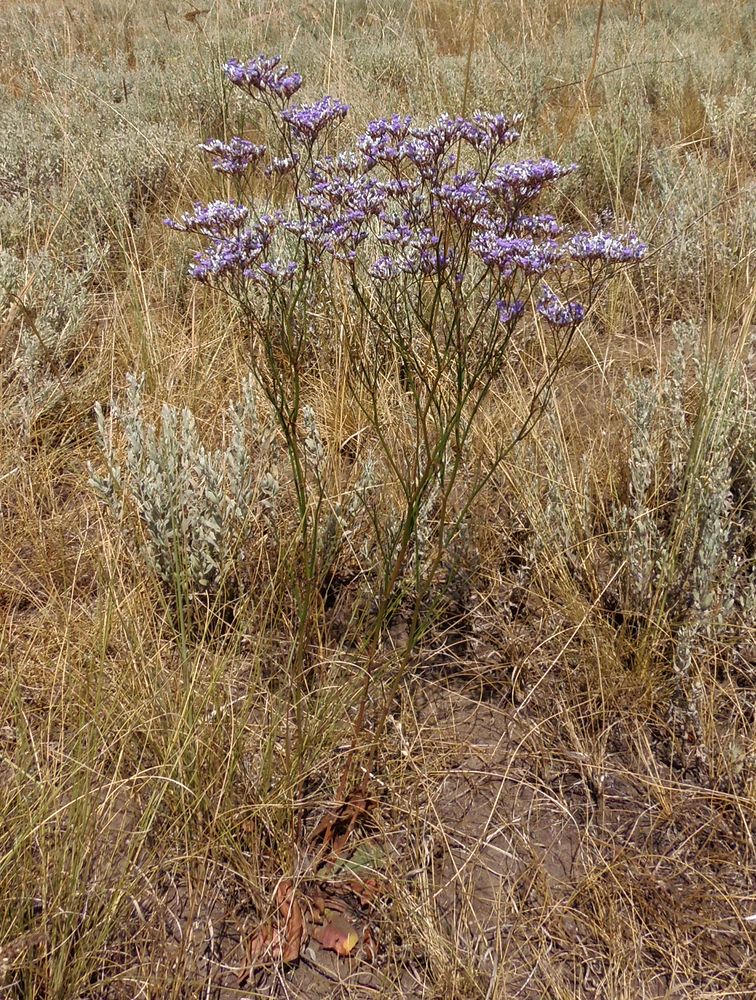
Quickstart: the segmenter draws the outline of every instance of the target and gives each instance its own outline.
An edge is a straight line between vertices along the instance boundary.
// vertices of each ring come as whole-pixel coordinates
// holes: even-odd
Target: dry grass
[[[0,118],[6,138],[0,166],[0,995],[17,1000],[100,998],[363,997],[493,1000],[515,997],[563,1000],[737,1000],[756,996],[756,701],[756,609],[754,501],[744,470],[754,462],[753,341],[754,144],[753,23],[746,5],[630,0],[609,4],[359,0],[219,2],[205,10],[82,0],[71,3],[7,4],[0,13]],[[525,149],[581,163],[559,206],[568,219],[631,221],[655,248],[644,267],[618,278],[573,346],[548,412],[483,492],[459,555],[464,571],[407,663],[399,655],[408,620],[401,607],[369,662],[349,640],[363,554],[357,542],[342,553],[307,655],[315,683],[295,705],[284,672],[297,627],[290,557],[293,510],[283,509],[281,534],[250,546],[248,588],[223,634],[177,635],[163,589],[89,488],[87,461],[101,462],[92,405],[122,395],[126,372],[146,372],[146,415],[155,417],[164,401],[191,408],[208,439],[219,439],[222,414],[247,371],[243,334],[229,304],[187,281],[187,246],[160,223],[211,191],[193,145],[237,120],[241,109],[220,90],[221,58],[281,50],[317,90],[326,87],[354,105],[350,127],[390,110],[426,116],[480,106],[527,112]],[[246,951],[286,880],[308,901],[324,887],[319,822],[340,803],[345,762],[369,772],[369,801],[341,851],[348,865],[356,850],[380,888],[367,904],[349,897],[349,914],[371,927],[379,946],[342,959],[318,947],[245,979]],[[667,450],[676,411],[669,387],[661,405],[647,506],[664,546],[648,557],[675,559],[680,584],[634,589],[623,508],[631,505],[633,431],[628,377],[681,378],[684,422],[692,431],[683,488]],[[689,522],[725,412],[733,413],[731,515],[744,539],[735,592],[717,590],[716,614],[691,625],[684,572]],[[340,389],[337,359],[324,349],[322,369],[306,386],[329,452],[332,502],[351,480],[350,447],[362,442],[364,419]],[[471,441],[470,469],[524,413],[544,345],[522,342]],[[368,729],[353,761],[352,735],[365,669],[373,670]],[[399,441],[406,432],[394,388],[388,385],[381,420]],[[674,376],[679,337],[700,366]],[[344,315],[322,318],[324,339],[350,320]],[[681,629],[695,626],[690,653],[679,652]],[[2,298],[6,266],[13,297]]]

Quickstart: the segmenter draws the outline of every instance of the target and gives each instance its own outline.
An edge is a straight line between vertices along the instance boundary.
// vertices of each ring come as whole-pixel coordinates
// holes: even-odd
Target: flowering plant
[[[567,294],[566,309],[542,309],[547,321],[564,327],[582,319],[585,310],[570,308],[568,291],[582,291],[589,305],[608,266],[642,259],[647,247],[633,234],[575,232],[560,242],[564,230],[552,215],[532,213],[533,206],[545,189],[578,168],[575,164],[561,165],[547,158],[500,163],[503,153],[519,139],[522,116],[476,111],[469,119],[443,115],[432,125],[418,126],[408,114],[371,121],[350,150],[335,155],[321,155],[350,108],[330,95],[308,104],[290,104],[303,81],[276,57],[260,56],[245,63],[229,59],[224,70],[229,81],[256,101],[271,119],[280,142],[278,151],[235,135],[229,142],[210,138],[199,147],[211,155],[214,169],[230,177],[251,204],[215,202],[168,224],[177,229],[204,234],[210,241],[197,255],[190,273],[200,281],[220,285],[244,301],[252,284],[269,291],[290,281],[300,268],[317,269],[333,258],[370,284],[427,276],[455,288],[455,297],[486,303],[493,316],[521,319],[525,310],[501,307],[539,293],[553,304],[555,291],[543,281],[546,275]],[[291,174],[291,184],[282,199],[281,183],[261,187],[256,172],[278,181]],[[285,247],[290,257],[284,262],[274,255]],[[578,289],[579,276],[591,279]],[[273,206],[284,200],[285,211]]]
[[[528,420],[496,446],[494,463],[533,424],[571,339],[613,268],[642,259],[647,248],[634,233],[567,232],[554,216],[538,209],[543,193],[578,167],[544,158],[508,161],[505,154],[519,140],[523,117],[478,110],[468,118],[443,115],[427,126],[399,114],[371,121],[352,143],[335,148],[336,134],[350,108],[329,94],[311,103],[290,103],[303,81],[276,57],[260,56],[245,63],[231,59],[224,68],[228,81],[251,97],[271,126],[273,139],[264,145],[240,136],[202,143],[215,171],[226,176],[236,198],[199,205],[168,226],[203,238],[189,273],[200,282],[222,289],[240,304],[249,332],[251,366],[276,415],[287,446],[300,509],[305,559],[302,617],[308,617],[322,576],[317,564],[320,506],[308,506],[308,463],[303,438],[304,382],[327,350],[312,317],[348,315],[342,326],[342,375],[356,405],[361,408],[402,496],[403,512],[375,528],[384,563],[378,572],[376,629],[394,604],[401,580],[410,566],[416,595],[424,594],[471,502],[490,473],[460,477],[461,459],[477,414],[501,371],[516,330],[527,322],[541,322],[553,333],[553,357],[535,392]],[[387,385],[391,385],[407,431],[407,440],[399,443],[380,418]],[[460,503],[458,485],[464,478],[466,493]]]

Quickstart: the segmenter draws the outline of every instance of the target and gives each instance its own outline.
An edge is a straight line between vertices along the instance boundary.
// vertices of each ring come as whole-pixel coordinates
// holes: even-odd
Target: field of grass
[[[756,339],[753,247],[756,243],[756,13],[751,3],[714,0],[266,0],[6,2],[0,9],[0,988],[0,1000],[319,998],[438,1000],[745,1000],[756,991]],[[456,356],[443,356],[436,381],[406,367],[406,345],[357,356],[364,334],[348,283],[335,272],[302,315],[302,364],[264,353],[256,313],[187,275],[197,243],[163,221],[235,191],[196,147],[210,137],[274,141],[251,101],[224,81],[224,62],[277,52],[303,76],[302,102],[333,94],[351,106],[336,135],[343,149],[376,117],[411,114],[421,124],[482,109],[525,115],[511,159],[545,156],[580,167],[544,195],[544,207],[573,229],[635,230],[650,247],[644,261],[618,269],[562,350],[537,312],[524,316],[469,423],[451,405]],[[288,424],[249,372],[295,374],[297,406]]]

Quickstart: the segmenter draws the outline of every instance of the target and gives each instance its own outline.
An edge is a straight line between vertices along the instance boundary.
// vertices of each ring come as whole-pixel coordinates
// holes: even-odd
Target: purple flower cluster
[[[454,155],[447,155],[456,142],[464,142],[476,149],[493,154],[519,139],[518,127],[522,120],[520,115],[511,119],[505,115],[476,111],[471,119],[443,115],[433,124],[424,128],[413,126],[411,116],[395,115],[370,122],[365,132],[357,141],[357,148],[364,157],[366,169],[371,169],[378,164],[398,164],[405,160],[414,165],[425,179],[438,178],[457,161]]]
[[[200,282],[211,283],[227,278],[237,279],[240,275],[245,278],[254,278],[256,274],[255,265],[264,254],[271,241],[270,233],[262,227],[256,227],[231,236],[221,237],[213,240],[209,246],[195,254],[194,263],[189,270],[190,275]]]
[[[165,225],[172,229],[182,232],[194,232],[214,238],[221,237],[238,230],[245,222],[250,214],[248,208],[232,201],[216,201],[206,205],[196,201],[193,213],[184,212],[178,222],[170,219],[165,219]]]
[[[224,232],[220,230],[210,234],[210,243],[203,250],[195,254],[194,263],[189,270],[191,276],[204,283],[237,286],[240,280],[251,281],[259,284],[274,279],[278,281],[288,280],[299,267],[295,262],[283,262],[270,258],[274,234],[279,230],[285,233],[289,231],[290,223],[287,216],[281,210],[260,215],[256,221],[235,232]]]
[[[294,152],[290,156],[284,157],[273,157],[265,170],[266,176],[281,176],[294,172],[301,158],[299,153]]]
[[[258,162],[265,154],[268,148],[264,145],[258,145],[235,135],[228,144],[216,139],[210,139],[198,146],[202,150],[213,155],[213,168],[219,172],[234,175],[238,175],[244,173],[250,165]]]
[[[337,179],[343,179],[354,180],[363,173],[362,163],[357,155],[351,152],[341,152],[335,157],[328,156],[317,160],[308,171],[308,176],[314,185],[321,184],[328,180]]]
[[[298,195],[298,201],[305,216],[305,223],[301,230],[302,239],[316,249],[318,255],[324,252],[346,261],[355,261],[358,246],[368,238],[368,221],[379,215],[386,199],[386,192],[378,180],[365,174],[355,174],[348,161],[346,174],[341,176],[334,166],[334,160],[316,161],[310,172],[311,185],[308,193]]]
[[[412,121],[411,116],[402,116],[395,114],[389,119],[384,118],[372,121],[368,124],[366,131],[357,141],[357,148],[364,158],[364,162],[367,169],[371,169],[379,163],[395,163],[401,160],[403,156],[402,145],[409,135]]]
[[[528,159],[517,162],[493,166],[492,177],[486,182],[487,190],[508,205],[515,205],[532,200],[538,196],[546,185],[562,178],[578,169],[576,164],[560,165],[549,159],[543,158],[539,160]]]
[[[307,145],[311,145],[322,131],[337,124],[348,114],[349,106],[337,99],[330,96],[325,96],[320,100],[310,105],[296,105],[281,111],[281,117],[290,127],[295,138],[300,142]]]
[[[533,235],[545,235],[553,238],[559,235],[563,232],[563,228],[551,214],[533,215],[517,215],[514,219],[512,224],[514,229],[520,233],[525,233]]]
[[[519,114],[510,119],[505,114],[476,111],[469,122],[461,117],[456,120],[459,136],[475,149],[496,152],[516,142],[520,137],[519,127],[522,123],[523,117]]]
[[[565,251],[574,261],[602,261],[614,263],[623,263],[639,261],[645,257],[648,247],[635,233],[630,233],[616,236],[606,232],[601,232],[593,234],[583,231],[573,235],[566,245]]]
[[[380,281],[389,281],[399,276],[403,272],[397,261],[392,258],[387,256],[383,256],[374,261],[368,268],[369,274],[374,278]]]
[[[262,95],[266,97],[271,97],[281,103],[286,103],[302,86],[302,76],[297,73],[290,73],[288,67],[281,64],[281,56],[266,57],[260,54],[258,57],[245,63],[235,59],[228,60],[224,67],[226,76],[232,84],[245,90],[252,96]]]
[[[371,277],[381,282],[389,281],[403,275],[401,274],[429,277],[444,273],[454,262],[454,251],[445,251],[439,248],[433,249],[413,248],[401,257],[393,258],[386,256],[380,257],[369,266],[368,271]]]
[[[299,269],[298,263],[291,261],[286,261],[278,259],[264,262],[247,277],[255,284],[264,284],[272,288],[292,282]]]
[[[394,259],[383,255],[375,264],[370,273],[381,280],[404,273],[427,276],[443,273],[453,262],[456,256],[454,248],[441,248],[441,237],[428,227],[413,228],[405,222],[398,222],[381,212],[381,220],[391,226],[378,234],[378,241],[393,248],[397,255]]]
[[[577,326],[585,318],[585,307],[577,302],[562,303],[549,286],[544,283],[541,296],[536,305],[537,312],[554,326],[561,327]]]
[[[496,269],[502,277],[507,277],[513,274],[516,268],[528,275],[542,275],[559,262],[561,255],[558,244],[552,240],[546,240],[540,243],[529,237],[501,237],[490,231],[484,231],[473,237],[469,247],[488,267]]]
[[[400,221],[393,219],[388,216],[384,216],[384,222],[388,224],[388,228],[379,233],[378,238],[379,242],[389,246],[400,248],[406,248],[410,246],[415,238],[415,231],[412,226]],[[426,236],[432,231],[426,230],[420,236]]]
[[[231,201],[200,205],[170,225],[179,231],[200,233],[210,244],[197,254],[190,273],[199,280],[237,289],[245,282],[283,295],[290,284],[297,288],[326,255],[348,264],[352,289],[360,296],[359,281],[373,282],[370,296],[386,297],[386,284],[397,280],[405,290],[424,277],[436,280],[436,301],[464,310],[473,295],[485,314],[512,332],[534,298],[536,312],[555,327],[572,328],[583,320],[586,309],[573,295],[591,302],[605,268],[593,267],[594,261],[612,265],[640,260],[648,249],[635,233],[580,232],[567,236],[553,215],[535,211],[535,203],[546,187],[578,169],[546,158],[501,162],[504,150],[519,138],[522,117],[477,110],[470,118],[443,115],[430,125],[419,126],[410,115],[395,115],[371,121],[351,149],[315,160],[314,150],[344,119],[350,108],[342,101],[329,95],[311,103],[288,104],[303,81],[277,58],[260,56],[246,63],[231,59],[225,66],[229,80],[260,100],[275,121],[282,144],[274,153],[236,135],[228,143],[210,139],[200,147],[213,156],[213,167],[220,172],[235,175],[264,160],[267,177],[290,176],[282,192],[291,199],[271,216]],[[547,276],[561,292],[564,302],[542,279]],[[269,184],[253,197],[271,196]]]
[[[522,315],[524,311],[525,305],[523,301],[518,298],[510,302],[502,300],[497,301],[497,313],[499,321],[502,325],[506,325],[516,322]]]
[[[453,119],[447,115],[442,115],[435,124],[423,128],[413,127],[411,117],[395,115],[388,119],[384,118],[370,122],[365,133],[357,141],[357,148],[363,155],[366,169],[370,170],[379,164],[390,166],[396,177],[403,161],[415,167],[423,179],[437,181],[455,161],[454,155],[447,155],[455,141],[461,138],[459,127],[460,119]]]
[[[451,181],[434,188],[433,193],[443,208],[460,223],[468,223],[489,206],[490,196],[481,183],[479,172],[471,169],[463,174],[456,174]]]

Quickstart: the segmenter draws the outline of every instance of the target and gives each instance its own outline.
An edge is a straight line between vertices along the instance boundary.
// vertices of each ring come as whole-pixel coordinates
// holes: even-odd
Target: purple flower
[[[382,243],[399,247],[405,247],[410,245],[415,234],[413,229],[405,223],[400,223],[395,226],[380,233],[378,240]]]
[[[420,182],[417,178],[413,179],[409,178],[393,178],[381,182],[381,189],[386,197],[402,198],[413,195],[417,191],[420,186]]]
[[[281,112],[282,119],[289,124],[297,139],[304,143],[312,143],[322,130],[341,121],[348,114],[349,106],[339,100],[327,95],[313,104],[292,106]]]
[[[392,228],[385,230],[378,236],[380,242],[414,253],[434,252],[441,241],[439,236],[428,227],[423,227],[415,229],[405,223],[398,223]]]
[[[260,215],[257,221],[257,225],[261,229],[271,232],[280,226],[288,230],[293,222],[279,209],[271,213],[267,213]]]
[[[552,237],[559,235],[564,229],[551,214],[544,214],[531,216],[519,215],[513,221],[513,227],[520,232],[531,234],[540,234]]]
[[[215,238],[209,246],[195,254],[194,263],[189,269],[189,274],[198,281],[205,282],[241,275],[246,276],[270,243],[270,234],[263,229],[258,228],[233,235]]]
[[[513,143],[520,137],[520,133],[515,126],[520,124],[523,116],[518,116],[511,120],[502,114],[493,114],[488,112],[476,111],[471,120],[457,118],[454,123],[457,135],[474,148],[480,150],[495,151]]]
[[[545,185],[561,178],[576,170],[578,165],[560,165],[549,159],[543,158],[536,161],[530,159],[496,166],[492,170],[492,176],[485,185],[490,192],[502,198],[508,204],[517,203],[524,199],[528,200],[537,196]]]
[[[380,162],[389,163],[398,161],[402,158],[401,145],[409,134],[412,120],[410,116],[402,116],[395,114],[389,119],[384,118],[372,121],[368,124],[366,131],[357,141],[357,148],[364,158],[366,168],[370,169]]]
[[[493,232],[484,230],[473,238],[469,247],[486,265],[497,269],[504,276],[510,276],[517,267],[530,275],[543,274],[559,261],[560,253],[558,245],[550,239],[540,243],[529,237],[510,238],[500,237]]]
[[[585,318],[585,309],[583,305],[577,302],[570,302],[563,304],[548,285],[544,283],[541,297],[536,305],[537,312],[554,326],[565,327],[578,325]]]
[[[404,272],[428,276],[440,274],[454,263],[454,250],[445,251],[438,247],[430,249],[420,249],[414,250],[401,261],[399,265]]]
[[[476,228],[481,231],[486,231],[504,238],[526,235],[532,236],[541,235],[549,237],[554,237],[562,234],[563,228],[556,220],[553,215],[548,214],[538,215],[523,215],[511,210],[502,213],[499,205],[495,205],[478,213],[474,222]]]
[[[220,172],[235,175],[241,174],[252,164],[256,163],[264,156],[267,147],[263,145],[257,145],[235,135],[228,144],[216,139],[209,139],[198,147],[213,155],[213,168]]]
[[[451,155],[443,157],[443,149],[439,144],[423,138],[412,138],[404,142],[400,148],[401,157],[406,159],[414,165],[425,180],[434,181],[455,164],[455,157]]]
[[[373,277],[379,280],[384,281],[390,280],[398,276],[402,272],[396,261],[389,257],[384,256],[379,258],[370,265],[369,270],[369,274]]]
[[[379,181],[367,175],[362,175],[352,178],[336,175],[318,180],[318,175],[313,171],[314,180],[309,193],[297,196],[306,217],[303,239],[321,251],[334,255],[338,259],[355,260],[357,246],[367,238],[366,222],[372,217],[377,216],[385,202],[385,196]]]
[[[460,118],[457,121],[457,130],[460,138],[476,149],[490,148],[491,140],[487,131],[476,122]]]
[[[386,200],[379,181],[364,175],[353,179],[336,175],[320,180],[314,177],[309,193],[299,196],[300,203],[311,212],[332,216],[348,210],[362,213],[364,217],[377,214]]]
[[[508,302],[501,300],[496,302],[499,322],[504,325],[515,321],[521,317],[524,311],[525,306],[523,301],[516,298],[513,302]]]
[[[445,114],[430,126],[422,128],[408,128],[407,136],[398,147],[398,158],[406,160],[414,165],[424,180],[436,182],[456,163],[456,156],[448,151],[460,135],[460,123],[463,119],[454,119]]]
[[[481,185],[479,175],[477,171],[470,170],[463,174],[455,175],[451,182],[435,188],[433,192],[443,207],[460,222],[468,222],[473,220],[477,214],[486,208],[490,200],[490,195]]]
[[[505,114],[476,111],[473,116],[472,124],[477,128],[476,138],[482,134],[483,138],[471,144],[486,148],[499,149],[512,144],[520,138],[519,126],[523,123],[523,116],[519,114],[510,119]],[[465,134],[464,139],[470,142],[470,138]]]
[[[293,261],[274,260],[264,262],[257,267],[245,271],[245,277],[257,284],[266,283],[272,288],[292,281],[298,270],[298,264]]]
[[[438,118],[435,123],[425,128],[413,129],[412,133],[415,137],[432,145],[439,155],[443,154],[461,135],[461,129],[464,124],[464,119],[452,117],[445,113]]]
[[[293,153],[291,156],[282,158],[275,157],[265,169],[266,176],[281,176],[293,172],[300,161],[301,158],[299,153]]]
[[[302,86],[302,79],[299,73],[289,73],[288,66],[281,66],[281,56],[266,57],[260,54],[258,57],[245,63],[232,59],[228,60],[224,67],[226,75],[231,83],[244,89],[253,96],[255,91],[266,96],[271,96],[284,103]]]
[[[368,231],[361,224],[360,218],[347,216],[335,220],[323,226],[316,241],[322,250],[340,260],[353,261],[356,257],[357,247],[368,237]]]
[[[215,171],[237,176],[258,162],[269,178],[294,173],[295,183],[286,182],[282,207],[258,218],[253,209],[229,200],[198,204],[168,225],[177,230],[202,234],[206,246],[196,255],[189,273],[199,281],[218,284],[235,294],[244,280],[272,293],[293,281],[300,271],[320,267],[326,255],[350,265],[360,257],[373,280],[420,284],[423,277],[434,277],[451,288],[450,308],[458,308],[467,277],[476,288],[483,281],[498,290],[495,317],[509,336],[535,296],[537,314],[554,326],[573,328],[584,319],[586,308],[577,301],[562,302],[546,283],[535,292],[536,279],[546,277],[561,288],[547,272],[582,274],[592,302],[601,263],[623,263],[642,259],[648,249],[635,233],[583,232],[562,236],[562,228],[552,215],[531,214],[533,201],[545,187],[577,169],[546,158],[499,164],[501,150],[519,139],[522,117],[477,110],[470,118],[443,115],[430,125],[418,127],[410,116],[396,115],[371,121],[352,149],[329,157],[316,152],[350,111],[346,103],[328,95],[308,104],[289,104],[303,81],[276,57],[259,56],[246,62],[230,59],[224,68],[228,79],[260,102],[276,123],[287,148],[274,158],[265,147],[236,135],[227,141],[209,139],[199,147],[211,155]],[[464,166],[455,167],[464,152]]]
[[[239,229],[249,216],[248,208],[233,201],[216,201],[205,205],[196,201],[193,213],[184,212],[178,222],[170,219],[165,219],[165,225],[174,230],[182,232],[194,232],[213,237],[220,237]]]
[[[384,118],[371,121],[368,125],[364,136],[374,140],[384,138],[389,138],[399,142],[403,141],[407,136],[411,127],[412,119],[410,115],[403,116],[395,114],[389,119]]]
[[[362,173],[363,166],[361,161],[353,152],[343,152],[334,157],[326,157],[316,160],[307,172],[313,184],[320,183],[337,178],[353,180]]]
[[[583,231],[575,234],[566,244],[566,252],[575,261],[596,261],[600,260],[613,263],[621,263],[640,260],[644,258],[648,249],[647,244],[643,243],[634,232],[616,236],[606,232],[601,232],[593,234]]]

